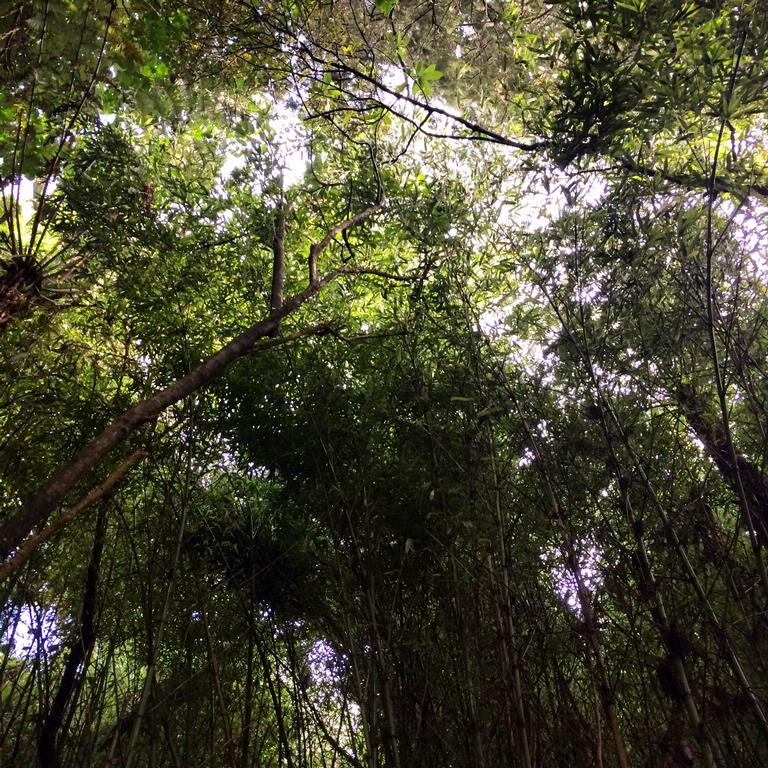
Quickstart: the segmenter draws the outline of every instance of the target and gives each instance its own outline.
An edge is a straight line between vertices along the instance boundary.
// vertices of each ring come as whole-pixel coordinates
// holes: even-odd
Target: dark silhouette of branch
[[[284,237],[285,231],[285,204],[281,190],[281,196],[275,216],[273,246],[273,259],[272,284],[270,298],[270,311],[279,310],[283,302],[283,296],[285,273]]]
[[[96,639],[96,627],[97,595],[101,558],[106,535],[107,521],[107,507],[102,505],[98,518],[86,578],[79,629],[70,644],[65,666],[55,695],[41,729],[38,741],[38,756],[40,768],[56,768],[60,765],[59,759],[62,749],[59,736],[68,706],[71,701],[76,701],[78,693],[84,681],[87,668]]]

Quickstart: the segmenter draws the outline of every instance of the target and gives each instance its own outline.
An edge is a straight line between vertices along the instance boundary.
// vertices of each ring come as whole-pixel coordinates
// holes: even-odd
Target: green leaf
[[[430,64],[426,67],[419,63],[416,67],[415,79],[419,87],[427,97],[432,93],[431,83],[443,77],[443,73],[436,68],[434,64]]]
[[[389,16],[392,11],[397,4],[397,0],[375,0],[375,6],[380,12],[386,16]]]

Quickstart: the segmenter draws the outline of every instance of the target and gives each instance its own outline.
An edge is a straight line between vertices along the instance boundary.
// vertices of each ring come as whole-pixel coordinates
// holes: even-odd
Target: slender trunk
[[[125,760],[125,768],[131,767],[151,692],[153,688],[157,671],[157,652],[162,646],[170,605],[171,597],[177,573],[188,513],[188,498],[184,498],[182,506],[182,513],[172,562],[168,577],[168,582],[157,632],[156,640],[153,636],[151,622],[148,628],[148,666],[141,696],[131,731],[127,754]]]
[[[557,521],[558,527],[563,531],[568,566],[577,586],[577,596],[587,637],[587,647],[594,661],[598,678],[597,683],[597,690],[606,716],[613,740],[617,758],[620,768],[629,768],[630,764],[618,718],[614,697],[603,655],[599,628],[596,623],[589,593],[583,580],[572,537],[569,531],[544,460],[539,449],[536,436],[528,424],[524,422],[531,446],[537,460],[536,464],[543,481],[553,520]]]
[[[601,402],[609,413],[612,422],[616,427],[634,465],[635,471],[641,480],[683,567],[687,577],[699,601],[705,615],[711,624],[718,644],[740,687],[747,698],[756,716],[758,723],[764,735],[768,735],[768,718],[763,710],[762,704],[753,686],[747,677],[740,660],[728,636],[726,629],[713,607],[708,593],[704,588],[670,519],[668,514],[636,453],[610,404],[598,389]]]
[[[586,338],[582,348],[566,320],[551,297],[547,295],[550,305],[557,315],[563,329],[583,363],[594,390],[601,413],[600,419],[608,444],[612,446],[609,426],[615,430],[632,463],[634,471],[642,483],[678,558],[707,618],[715,632],[715,637],[742,691],[748,700],[764,736],[768,735],[768,718],[753,686],[749,680],[729,638],[726,629],[713,607],[707,591],[704,587],[675,528],[672,524],[668,513],[648,475],[609,399],[605,394],[595,372]],[[755,541],[754,530],[750,527],[750,534],[758,561],[762,567],[760,550]],[[765,582],[765,569],[761,567],[761,576]],[[586,327],[582,309],[582,328]]]
[[[361,709],[360,718],[365,746],[367,768],[376,768],[377,760],[374,738],[372,734],[371,713],[373,708],[368,704],[369,700],[366,689],[374,687],[370,680],[365,681],[367,685],[363,686],[358,656],[355,649],[350,652],[352,676],[358,701]],[[350,648],[356,649],[357,645],[354,640],[348,613],[345,613],[347,634]]]
[[[568,566],[576,584],[576,590],[587,639],[587,645],[594,662],[597,678],[596,689],[610,729],[618,762],[621,768],[629,768],[630,764],[618,718],[612,686],[610,682],[603,654],[600,630],[595,617],[590,594],[585,584],[572,540],[566,540]],[[602,745],[598,742],[598,751]]]
[[[688,423],[714,461],[721,475],[731,488],[742,506],[745,518],[744,524],[757,533],[757,538],[761,545],[768,543],[768,481],[755,464],[737,450],[729,431],[719,423],[712,423],[705,414],[704,405],[699,396],[681,388],[678,394],[681,409]]]
[[[659,630],[663,642],[669,654],[668,660],[675,687],[684,703],[691,727],[700,744],[704,763],[707,768],[715,768],[715,757],[709,736],[704,729],[702,720],[689,683],[686,667],[683,659],[676,650],[673,638],[673,629],[668,617],[663,597],[655,578],[642,534],[642,527],[635,514],[630,498],[626,480],[622,477],[619,460],[605,411],[601,406],[600,411],[600,424],[610,457],[610,461],[621,491],[628,523],[635,541],[636,553],[640,568],[639,580],[644,593],[652,596],[650,612],[656,626]],[[597,389],[598,398],[602,403],[603,397],[594,375],[592,375],[593,383]]]
[[[451,553],[452,572],[454,587],[454,597],[452,601],[455,612],[454,619],[460,641],[460,650],[465,680],[462,687],[466,690],[468,723],[472,747],[472,753],[471,762],[475,768],[484,768],[485,764],[484,751],[480,720],[478,714],[477,699],[474,687],[474,677],[472,671],[469,646],[470,639],[465,620],[465,607],[460,601],[459,581],[457,571],[455,556]]]
[[[512,677],[512,683],[515,712],[514,723],[523,768],[532,768],[522,687],[519,656],[516,644],[516,632],[512,608],[511,589],[507,559],[506,540],[499,487],[499,479],[496,464],[496,448],[490,421],[488,427],[491,462],[494,484],[494,507],[499,539],[503,593],[502,598],[502,633],[504,652]]]
[[[243,722],[240,741],[240,762],[241,768],[248,768],[250,763],[249,759],[251,728],[251,722],[253,715],[254,663],[254,638],[252,625],[253,615],[251,611],[247,636],[246,678],[244,695]]]
[[[102,505],[98,516],[92,549],[86,577],[79,633],[70,645],[68,655],[60,683],[40,732],[38,744],[38,757],[40,768],[58,768],[62,742],[59,738],[59,732],[70,700],[74,700],[85,679],[87,661],[95,642],[96,636],[95,619],[100,563],[106,534],[107,514],[107,505]]]
[[[635,538],[637,555],[640,568],[640,578],[644,592],[653,596],[651,607],[651,613],[655,623],[659,629],[668,654],[668,661],[675,683],[675,688],[684,703],[690,724],[700,743],[703,759],[707,768],[714,768],[715,763],[712,743],[704,728],[689,682],[685,663],[677,647],[674,637],[674,628],[668,617],[663,597],[656,581],[643,539],[640,533],[641,528],[637,521],[625,486],[622,490],[628,518]]]
[[[323,714],[317,711],[307,691],[303,691],[303,701],[308,709],[317,728],[322,736],[332,748],[335,754],[355,768],[365,768],[364,764],[360,760],[356,755],[351,753],[341,744],[340,739],[341,731],[343,724],[344,716],[347,712],[348,707],[346,694],[344,694],[341,706],[342,713],[339,719],[339,727],[335,736],[330,730],[323,720]]]
[[[164,713],[160,713],[160,724],[163,732],[173,768],[183,768],[183,763],[179,754],[178,749],[173,737],[168,716]],[[156,679],[153,683],[152,695],[153,705],[158,705],[160,698]]]
[[[272,281],[270,300],[270,311],[273,312],[280,309],[283,303],[283,296],[285,277],[285,262],[284,245],[285,223],[285,203],[281,198],[275,217],[273,245],[273,258]]]
[[[395,768],[400,768],[401,761],[399,748],[397,723],[395,715],[390,682],[390,676],[382,642],[379,634],[373,586],[373,579],[371,584],[367,592],[367,600],[372,630],[373,652],[378,664],[379,672],[381,677],[382,695],[384,706],[384,713],[386,724],[386,731],[384,735],[384,744],[389,763]]]
[[[280,763],[284,761],[288,768],[293,768],[294,762],[286,728],[283,708],[278,688],[272,673],[266,650],[260,639],[256,637],[256,647],[262,666],[264,677],[273,705],[278,732],[280,753]],[[279,673],[274,676],[279,680]],[[269,631],[273,631],[272,626]]]
[[[198,584],[198,593],[200,597],[200,604],[209,659],[209,667],[214,686],[214,690],[224,733],[224,744],[227,761],[231,768],[236,768],[237,763],[234,750],[234,742],[230,722],[223,691],[219,666],[216,654],[208,617],[208,612]]]

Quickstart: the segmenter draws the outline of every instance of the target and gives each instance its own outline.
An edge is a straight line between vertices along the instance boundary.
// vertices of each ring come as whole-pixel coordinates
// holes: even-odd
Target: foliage
[[[473,766],[760,766],[768,760],[765,649],[768,522],[768,324],[764,91],[768,75],[767,22],[758,2],[617,0],[493,3],[384,1],[127,2],[23,0],[2,13],[0,133],[0,763],[52,766]]]

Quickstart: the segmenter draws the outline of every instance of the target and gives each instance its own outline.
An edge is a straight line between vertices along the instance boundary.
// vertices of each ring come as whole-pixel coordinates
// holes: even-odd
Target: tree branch
[[[337,236],[366,219],[385,205],[385,197],[383,187],[377,166],[372,155],[372,162],[378,188],[377,201],[371,206],[347,219],[331,229],[319,243],[311,245],[309,256],[309,272],[310,288],[317,283],[317,269],[318,257]],[[336,274],[343,274],[345,270],[337,270]]]
[[[275,217],[274,230],[272,283],[270,299],[270,311],[279,310],[283,302],[283,296],[285,273],[284,237],[285,231],[285,204],[281,191],[281,197]]]
[[[475,137],[483,137],[492,142],[530,152],[544,149],[551,145],[551,141],[543,140],[528,142],[519,141],[512,139],[450,111],[396,90],[385,85],[374,77],[337,59],[336,61],[330,64],[315,54],[305,45],[301,45],[301,52],[308,56],[312,61],[323,66],[330,66],[329,72],[343,71],[365,82],[399,102],[405,102],[426,111],[429,115],[439,115],[466,128]],[[318,49],[325,53],[334,56],[333,52],[327,50],[315,43]],[[387,107],[386,103],[381,105]]]
[[[417,281],[421,280],[421,275],[402,275],[388,272],[374,268],[364,267],[345,267],[338,270],[339,274],[348,275],[371,275],[381,277],[390,280],[404,282]]]
[[[98,501],[108,497],[124,479],[130,470],[148,456],[147,452],[141,449],[134,452],[99,485],[95,488],[77,504],[40,532],[23,542],[13,558],[0,566],[0,583],[8,578],[26,563],[37,548],[73,522],[87,509]]]
[[[0,528],[0,557],[7,557],[17,548],[32,529],[44,523],[55,508],[74,487],[115,448],[142,425],[154,419],[164,410],[217,379],[234,362],[250,352],[259,340],[273,334],[279,327],[281,321],[300,307],[341,274],[340,270],[336,269],[317,279],[303,290],[286,300],[266,317],[243,332],[186,375],[125,412],[99,434],[83,446],[70,462],[41,487],[28,496],[17,511]],[[341,232],[359,223],[380,209],[384,203],[383,190],[379,182],[379,198],[376,204],[355,215],[333,228],[314,249],[315,257]]]

